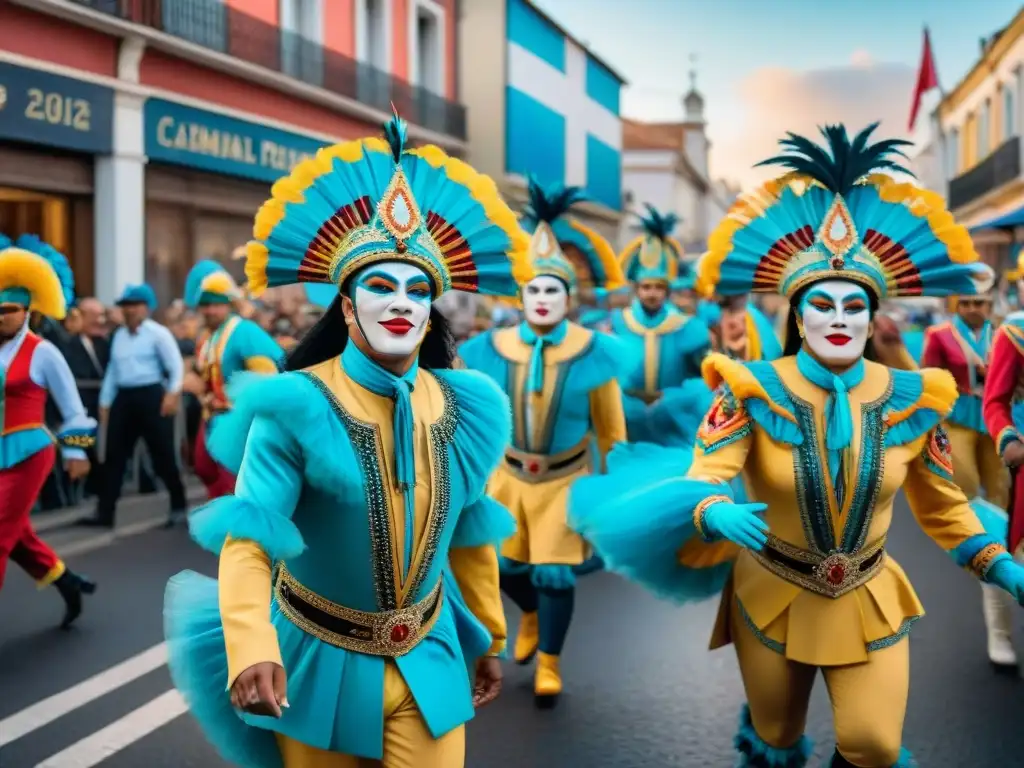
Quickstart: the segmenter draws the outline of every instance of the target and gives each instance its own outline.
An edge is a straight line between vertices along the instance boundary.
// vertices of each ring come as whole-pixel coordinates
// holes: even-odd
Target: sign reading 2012
[[[113,93],[111,89],[71,78],[0,62],[0,138],[81,151],[92,154],[104,154],[112,151]]]

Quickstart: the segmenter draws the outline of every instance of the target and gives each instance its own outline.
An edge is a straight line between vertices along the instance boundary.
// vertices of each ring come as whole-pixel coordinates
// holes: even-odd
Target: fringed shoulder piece
[[[503,457],[505,448],[512,440],[512,406],[507,396],[492,379],[482,373],[471,370],[435,370],[430,372],[450,389],[456,404],[456,426],[451,444],[455,460],[461,465],[467,484],[467,498],[476,499],[482,495],[487,481]]]
[[[745,363],[733,360],[720,353],[714,353],[706,357],[702,365],[702,375],[707,386],[714,391],[723,387],[729,391],[736,400],[741,402],[753,420],[775,440],[792,445],[802,445],[803,437],[793,412],[793,405],[773,365],[767,362]]]
[[[1012,328],[1018,331],[1024,331],[1024,311],[1018,311],[1010,314],[1003,321],[1002,327]]]
[[[891,392],[885,413],[886,435],[886,448],[906,444],[922,436],[946,418],[956,401],[958,392],[954,378],[948,371],[928,368],[917,371],[890,370],[891,380]]]

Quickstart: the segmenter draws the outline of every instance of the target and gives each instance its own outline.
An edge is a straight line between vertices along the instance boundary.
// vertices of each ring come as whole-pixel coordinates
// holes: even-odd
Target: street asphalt
[[[163,662],[161,604],[166,579],[183,568],[213,574],[215,560],[194,547],[183,530],[149,532],[70,559],[70,566],[97,579],[100,587],[77,626],[70,633],[57,630],[62,605],[53,590],[38,592],[23,574],[12,566],[0,602],[0,768],[214,768],[225,765],[210,749],[173,690]],[[581,581],[576,618],[563,659],[567,691],[556,710],[540,712],[532,704],[530,670],[509,665],[502,698],[469,725],[468,768],[599,768],[726,767],[736,764],[731,744],[743,695],[732,650],[706,651],[715,602],[683,609],[658,601],[614,576],[599,573]],[[912,690],[904,740],[924,768],[1024,765],[1024,731],[1019,720],[1024,684],[1016,675],[995,672],[986,660],[979,587],[919,531],[902,503],[889,549],[911,577],[929,613],[912,634]],[[814,766],[822,764],[833,750],[832,731],[823,685],[816,687],[808,733],[816,742]],[[1017,617],[1018,648],[1024,653],[1024,612]],[[510,625],[518,618],[510,607]]]

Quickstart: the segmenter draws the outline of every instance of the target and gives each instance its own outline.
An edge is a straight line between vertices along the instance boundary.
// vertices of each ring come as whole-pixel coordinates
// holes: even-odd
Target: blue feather
[[[209,275],[227,271],[218,262],[211,260],[202,260],[195,263],[187,275],[183,293],[184,302],[190,309],[198,306],[201,290],[201,284]]]
[[[73,306],[75,299],[75,280],[73,271],[66,257],[46,242],[42,241],[38,236],[25,234],[19,237],[14,244],[15,247],[34,253],[45,259],[56,273],[61,284],[66,306]]]
[[[404,151],[407,140],[407,123],[399,117],[397,111],[392,104],[393,116],[383,127],[384,136],[388,143],[395,163],[401,163],[402,155]]]

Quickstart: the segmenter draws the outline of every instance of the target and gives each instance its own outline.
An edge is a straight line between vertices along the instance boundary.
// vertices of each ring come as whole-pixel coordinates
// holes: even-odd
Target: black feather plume
[[[665,240],[671,237],[676,227],[682,221],[675,213],[661,213],[648,203],[645,203],[647,215],[639,215],[641,226],[645,233],[660,240]]]
[[[526,217],[536,222],[544,222],[551,223],[568,212],[574,204],[589,199],[581,187],[554,184],[545,189],[534,176],[530,176],[528,180],[528,202],[524,209]]]
[[[902,162],[908,158],[902,148],[912,146],[912,142],[899,139],[890,139],[869,143],[870,136],[880,123],[876,122],[869,125],[850,140],[846,127],[842,125],[827,125],[819,129],[826,142],[821,146],[807,138],[790,132],[778,143],[786,151],[759,163],[754,167],[776,165],[811,177],[836,194],[845,195],[863,178],[876,171],[884,171],[900,173],[913,177],[913,173]]]
[[[384,136],[390,147],[395,162],[400,163],[407,139],[407,123],[399,117],[397,110],[392,103],[393,116],[383,127]]]

